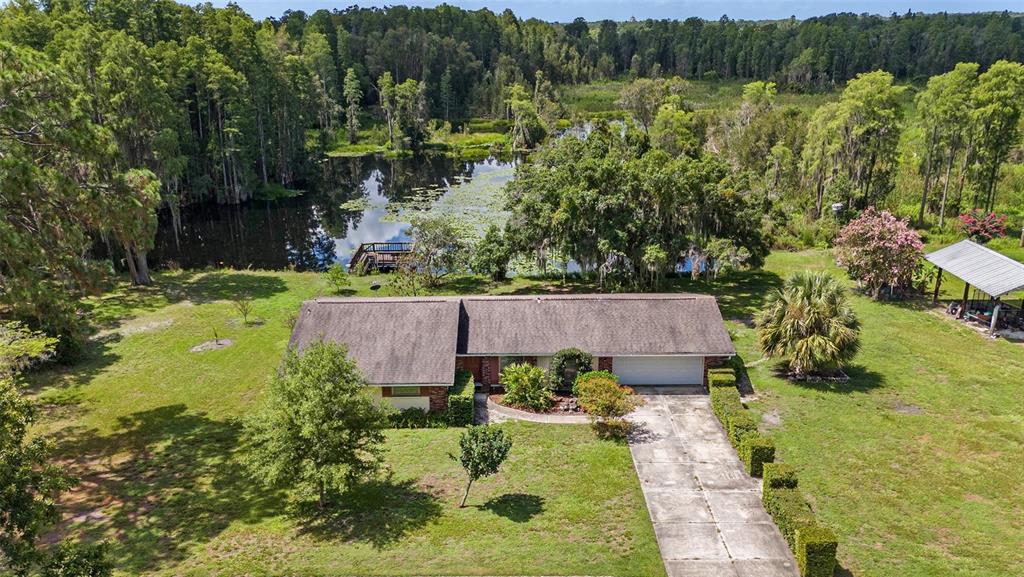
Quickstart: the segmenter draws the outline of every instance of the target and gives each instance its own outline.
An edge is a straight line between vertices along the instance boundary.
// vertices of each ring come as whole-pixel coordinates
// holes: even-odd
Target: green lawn
[[[66,520],[62,528],[111,540],[119,574],[132,575],[546,574],[664,575],[664,570],[626,445],[596,439],[588,426],[507,425],[515,445],[503,472],[474,486],[467,509],[456,508],[463,481],[460,467],[446,456],[456,448],[459,429],[389,432],[387,462],[390,474],[345,496],[326,519],[287,505],[282,494],[262,489],[244,476],[237,454],[239,427],[237,419],[258,399],[285,348],[289,333],[288,320],[301,302],[326,288],[315,274],[217,271],[157,275],[158,288],[117,290],[90,303],[92,320],[101,327],[92,356],[74,367],[34,375],[32,384],[46,406],[43,430],[57,437],[59,456],[83,477],[81,487],[65,499]],[[462,278],[445,287],[443,292],[543,290],[535,282],[519,281],[492,286],[478,279]],[[244,291],[255,297],[256,325],[244,327],[227,299]],[[214,336],[235,342],[222,350],[191,353],[190,348]],[[351,293],[369,294],[370,278],[356,278]]]
[[[759,398],[749,406],[758,413],[776,441],[781,459],[798,466],[802,485],[822,520],[840,533],[840,564],[853,575],[913,577],[940,575],[990,576],[1024,574],[1024,352],[1024,345],[994,341],[956,323],[936,311],[905,304],[881,304],[859,296],[853,300],[862,325],[862,351],[848,372],[852,379],[845,385],[797,385],[775,377],[772,363],[759,360],[754,330],[742,322],[730,322],[740,355],[747,366]],[[839,274],[825,255],[773,254],[767,268],[781,275],[799,268],[827,269]]]
[[[626,447],[596,441],[586,427],[512,426],[517,445],[510,465],[498,478],[481,484],[471,500],[475,507],[460,511],[453,507],[461,478],[447,457],[457,431],[401,431],[390,435],[388,460],[395,476],[328,522],[315,522],[282,506],[280,496],[257,489],[240,474],[234,453],[238,431],[235,421],[259,395],[287,342],[287,319],[301,300],[325,290],[321,280],[312,274],[225,272],[160,274],[157,289],[115,291],[93,307],[94,320],[104,328],[94,358],[70,369],[39,374],[33,382],[49,406],[44,430],[58,435],[62,455],[87,472],[84,486],[68,503],[80,521],[118,540],[114,552],[124,573],[193,574],[325,573],[343,566],[357,573],[486,573],[658,575],[663,571]],[[750,404],[777,442],[780,458],[799,467],[802,485],[821,519],[839,532],[842,569],[857,576],[1024,575],[1024,346],[987,338],[926,307],[908,303],[877,303],[856,295],[853,303],[863,323],[863,348],[843,385],[794,384],[775,377],[773,363],[760,360],[748,319],[789,272],[813,268],[840,274],[827,252],[773,253],[765,268],[706,282],[677,281],[668,289],[715,293],[758,395]],[[547,283],[523,279],[496,284],[472,277],[456,277],[440,289],[443,293],[589,291],[585,282]],[[262,324],[243,328],[227,299],[241,291],[253,293]],[[189,354],[188,347],[211,338],[214,329],[237,344],[219,351]],[[371,278],[357,278],[349,293],[368,295]]]

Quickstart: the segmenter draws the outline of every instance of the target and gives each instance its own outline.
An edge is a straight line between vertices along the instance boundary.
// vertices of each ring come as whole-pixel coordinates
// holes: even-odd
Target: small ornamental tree
[[[968,213],[960,215],[959,220],[961,229],[966,236],[973,241],[980,244],[984,244],[995,238],[1001,237],[1005,235],[1007,217],[993,213],[986,213],[979,210],[975,210]]]
[[[548,372],[548,379],[552,387],[561,390],[570,389],[579,373],[590,369],[593,361],[592,354],[577,348],[567,348],[556,352],[552,358]]]
[[[248,293],[243,293],[236,296],[232,301],[233,306],[238,313],[242,316],[244,325],[249,325],[248,317],[252,312],[254,303],[253,299]]]
[[[479,426],[470,426],[461,434],[459,442],[460,451],[458,455],[449,454],[450,458],[460,463],[467,474],[467,484],[459,507],[465,507],[472,483],[477,480],[497,473],[501,465],[506,459],[513,443],[500,428],[481,425]]]
[[[619,437],[629,429],[628,424],[623,418],[642,404],[642,400],[636,396],[631,388],[620,386],[616,375],[607,371],[590,371],[579,375],[573,385],[573,392],[577,396],[580,407],[592,417],[594,426],[600,436]]]
[[[842,229],[836,238],[835,253],[840,265],[846,267],[850,277],[860,282],[875,299],[879,298],[882,288],[887,285],[894,287],[906,287],[911,285],[922,254],[923,243],[918,233],[910,227],[907,221],[899,219],[887,211],[878,211],[872,207],[866,210]]]
[[[323,278],[330,286],[333,294],[341,294],[345,289],[351,285],[350,279],[343,266],[339,263],[333,263],[323,274]]]
[[[782,357],[787,359],[791,373],[798,378],[814,373],[840,369],[853,358],[859,349],[859,322],[847,300],[845,287],[834,277],[823,273],[799,272],[787,279],[783,287],[768,295],[765,307],[756,317],[757,338],[760,349],[766,357]]]
[[[321,340],[306,347],[301,354],[295,348],[287,351],[280,370],[273,380],[263,405],[244,422],[243,439],[246,450],[245,463],[254,479],[269,486],[295,488],[301,496],[316,495],[320,509],[326,505],[329,492],[339,490],[376,470],[381,463],[387,412],[366,391],[365,381],[344,346]]]

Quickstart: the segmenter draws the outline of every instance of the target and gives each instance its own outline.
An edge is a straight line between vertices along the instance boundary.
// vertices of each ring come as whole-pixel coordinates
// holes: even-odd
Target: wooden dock
[[[363,266],[365,271],[386,272],[391,272],[396,269],[402,256],[411,252],[413,244],[409,242],[374,242],[372,243],[362,243],[355,251],[348,265],[349,271],[353,272]]]

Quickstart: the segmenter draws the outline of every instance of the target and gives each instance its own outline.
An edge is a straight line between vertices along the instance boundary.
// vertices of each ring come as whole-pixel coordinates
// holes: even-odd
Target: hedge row
[[[819,525],[812,510],[799,490],[796,472],[790,465],[774,462],[775,448],[772,440],[758,433],[756,421],[743,406],[736,385],[735,371],[728,368],[709,369],[708,376],[711,408],[727,432],[731,444],[735,447],[749,474],[762,477],[763,487],[762,497],[764,506],[779,528],[796,557],[802,577],[831,577],[836,564],[837,539],[833,531]]]
[[[720,368],[709,370],[708,376],[711,408],[728,434],[730,442],[736,450],[750,475],[760,476],[763,468],[763,464],[774,461],[775,446],[772,440],[758,433],[756,421],[743,406],[736,385],[736,378],[733,369]]]
[[[802,577],[832,577],[836,563],[836,551],[838,543],[836,536],[830,529],[819,525],[812,510],[799,490],[797,477],[792,467],[781,463],[765,463],[763,469],[763,481],[762,499],[766,510],[771,516],[795,554]]]
[[[474,416],[474,382],[472,372],[461,369],[456,371],[454,383],[448,393],[447,418],[450,425],[459,427],[472,425]]]

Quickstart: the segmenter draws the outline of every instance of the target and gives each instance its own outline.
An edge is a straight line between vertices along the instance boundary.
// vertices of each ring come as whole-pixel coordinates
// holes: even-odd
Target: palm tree
[[[797,377],[803,377],[810,373],[838,370],[853,358],[859,349],[859,322],[848,302],[846,289],[835,277],[822,273],[800,272],[789,277],[783,287],[768,296],[766,306],[756,317],[758,344],[766,357],[788,357],[791,373]]]

